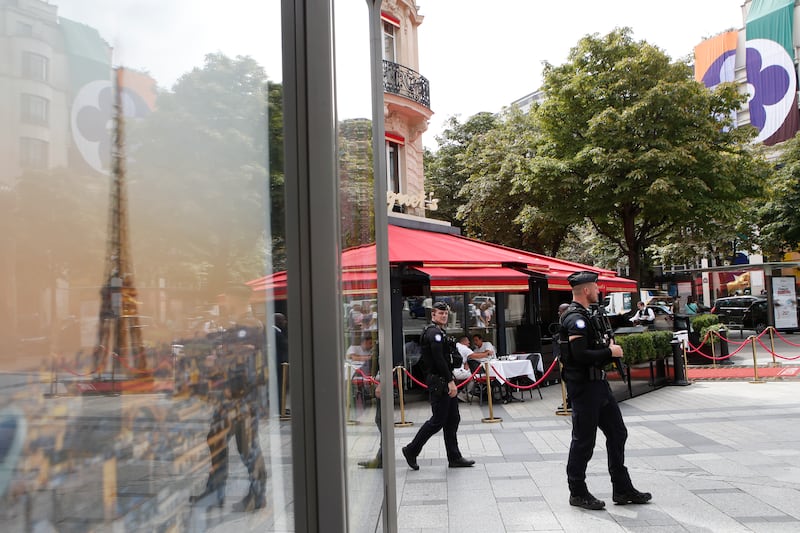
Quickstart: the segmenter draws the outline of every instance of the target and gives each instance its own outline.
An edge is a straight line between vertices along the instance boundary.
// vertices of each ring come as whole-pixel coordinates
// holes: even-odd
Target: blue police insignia
[[[578,319],[575,324],[578,329],[582,329],[586,328],[586,322],[582,319]]]
[[[441,342],[442,340],[442,335],[440,334],[436,334],[434,337],[435,341],[437,342]]]

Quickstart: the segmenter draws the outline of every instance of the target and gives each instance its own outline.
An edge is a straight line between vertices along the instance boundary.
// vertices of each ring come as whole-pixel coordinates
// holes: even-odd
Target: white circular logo
[[[576,327],[579,329],[584,329],[586,326],[586,322],[582,319],[578,319],[576,322]]]

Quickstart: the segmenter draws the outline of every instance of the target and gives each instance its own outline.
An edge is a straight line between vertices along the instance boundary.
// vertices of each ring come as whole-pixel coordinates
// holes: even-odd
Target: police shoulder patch
[[[585,329],[586,327],[586,323],[583,319],[580,319],[576,320],[575,324],[578,329]]]
[[[435,333],[434,340],[437,342],[441,342],[442,340],[442,335],[438,333],[436,335]]]

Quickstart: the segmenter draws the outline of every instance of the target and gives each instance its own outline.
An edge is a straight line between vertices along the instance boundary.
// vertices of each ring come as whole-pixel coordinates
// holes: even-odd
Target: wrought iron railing
[[[383,60],[383,73],[384,91],[386,92],[403,96],[430,108],[430,102],[429,81],[418,73],[409,68],[387,60]]]

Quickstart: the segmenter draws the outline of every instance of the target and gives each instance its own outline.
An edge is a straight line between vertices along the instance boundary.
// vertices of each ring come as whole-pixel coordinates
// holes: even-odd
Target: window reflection
[[[288,362],[285,273],[281,290],[268,281],[285,268],[280,33],[263,31],[231,32],[229,28],[252,19],[279,21],[278,6],[262,7],[234,0],[222,12],[182,0],[166,6],[128,1],[101,3],[0,0],[0,49],[9,60],[0,67],[3,116],[10,118],[0,139],[0,247],[0,491],[3,531],[58,530],[221,530],[247,517],[246,529],[292,530],[290,392],[283,378]],[[202,37],[184,38],[194,23],[205,29]]]

